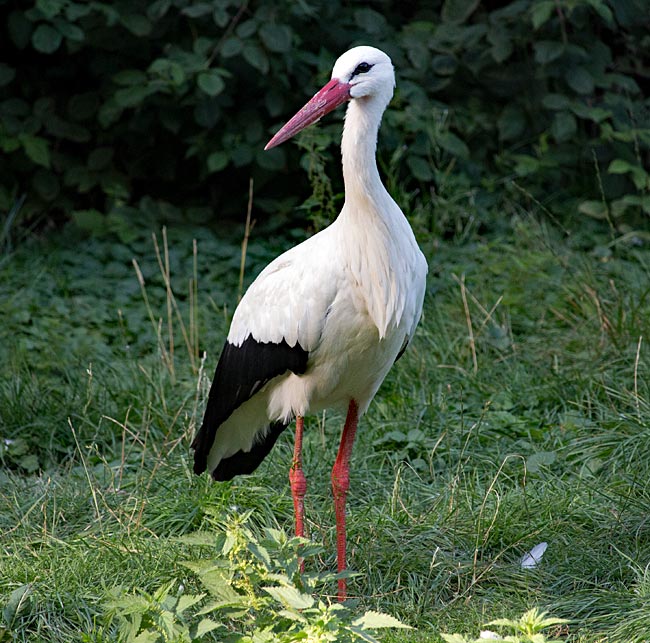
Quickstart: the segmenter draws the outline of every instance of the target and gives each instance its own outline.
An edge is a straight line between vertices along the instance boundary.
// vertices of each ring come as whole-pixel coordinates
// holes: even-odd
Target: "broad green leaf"
[[[437,138],[437,143],[448,152],[460,158],[465,159],[469,158],[469,148],[458,136],[448,131],[440,134]]]
[[[533,3],[531,11],[531,21],[534,29],[536,30],[548,21],[555,8],[555,2],[552,0],[545,0]]]
[[[528,471],[534,473],[539,472],[541,468],[551,466],[557,459],[557,453],[550,451],[542,451],[533,454],[527,458],[526,463]]]
[[[232,57],[237,55],[241,52],[243,48],[243,44],[242,40],[236,37],[230,37],[226,38],[221,46],[221,53],[225,58]]]
[[[616,159],[610,163],[607,171],[611,174],[624,174],[631,173],[633,182],[638,190],[644,190],[650,188],[650,174],[641,166],[635,163],[630,163],[622,159]]]
[[[144,37],[150,35],[152,29],[152,25],[145,15],[124,13],[120,15],[120,21],[125,28],[134,35],[138,37]]]
[[[583,67],[577,66],[569,68],[565,74],[565,78],[570,87],[579,94],[589,94],[593,92],[594,88],[594,81],[590,73]]]
[[[107,221],[105,216],[100,212],[94,209],[89,209],[87,210],[78,210],[71,213],[72,218],[78,227],[94,234],[101,234],[107,229]]]
[[[197,83],[201,90],[208,95],[214,97],[221,93],[225,87],[225,83],[219,73],[215,70],[209,70],[198,75]]]
[[[307,624],[309,621],[309,619],[305,617],[303,613],[299,611],[293,609],[287,608],[289,609],[281,609],[276,612],[277,616],[291,620],[297,622]]]
[[[131,86],[131,87],[120,89],[115,92],[114,97],[117,104],[121,107],[126,108],[135,107],[141,104],[149,95],[155,91],[151,88],[146,86]]]
[[[213,152],[208,157],[206,163],[210,172],[218,172],[228,165],[228,155],[224,152]]]
[[[239,143],[231,152],[231,159],[235,167],[241,167],[250,163],[254,156],[253,151],[250,146],[244,143]]]
[[[430,163],[425,159],[419,156],[411,155],[407,157],[406,162],[414,177],[418,180],[424,182],[428,182],[433,180],[434,176]]]
[[[622,159],[614,159],[610,164],[607,170],[610,174],[622,174],[630,172],[634,170],[634,165]]]
[[[279,25],[272,23],[267,23],[261,27],[259,34],[264,44],[271,52],[282,53],[288,52],[291,48],[292,40],[292,33],[290,28],[285,25]]]
[[[148,67],[148,72],[156,75],[163,80],[168,82],[175,86],[179,86],[186,80],[186,75],[182,65],[175,61],[165,58],[158,58]]]
[[[571,102],[570,107],[571,111],[578,117],[591,120],[597,123],[601,123],[603,121],[612,116],[612,111],[600,107],[592,106],[579,102]]]
[[[201,65],[203,65],[203,59],[210,58],[218,41],[214,38],[210,38],[201,36],[194,40],[192,48],[194,54],[201,58]]]
[[[474,643],[473,639],[466,638],[466,637],[460,634],[453,634],[441,633],[441,636],[446,643]]]
[[[267,151],[260,149],[256,155],[256,160],[260,167],[273,171],[278,171],[285,167],[286,161],[286,154],[284,149],[281,147],[280,148],[276,148]]]
[[[578,211],[591,217],[597,219],[607,219],[607,205],[601,201],[593,200],[582,201],[578,207]]]
[[[372,629],[389,628],[412,629],[409,625],[403,623],[396,618],[390,615],[370,610],[368,611],[362,616],[354,620],[352,623],[356,627]]]
[[[613,28],[615,25],[614,16],[610,8],[601,0],[588,0],[588,3],[601,18],[605,22],[608,27]]]
[[[535,60],[541,64],[546,64],[560,57],[564,53],[565,47],[563,43],[558,41],[539,41],[534,44]]]
[[[172,4],[172,0],[156,0],[148,6],[147,11],[147,16],[151,21],[155,22],[159,20],[164,17],[170,8]]]
[[[20,139],[17,137],[6,137],[0,133],[0,150],[6,153],[10,153],[15,151],[21,148],[22,146]]]
[[[499,131],[499,138],[504,141],[515,140],[519,138],[524,131],[526,126],[526,118],[524,113],[520,107],[516,105],[510,104],[504,109],[497,122],[497,126]]]
[[[213,10],[213,6],[209,3],[205,3],[202,2],[198,3],[193,3],[188,6],[184,7],[181,11],[181,13],[191,18],[198,18],[205,15],[210,14]]]
[[[385,28],[387,23],[386,19],[383,15],[372,9],[368,8],[361,9],[357,9],[354,13],[354,17],[356,24],[366,32],[372,34],[380,34]]]
[[[367,643],[379,643],[378,639],[373,636],[366,630],[360,627],[357,627],[353,625],[348,626],[349,631],[355,633],[356,637]]]
[[[112,147],[104,146],[91,151],[88,157],[87,164],[88,169],[92,171],[99,171],[103,170],[109,166],[113,157],[114,151]]]
[[[48,24],[40,24],[36,29],[32,35],[32,44],[37,51],[48,54],[55,52],[59,47],[62,41],[62,34],[57,30]]]
[[[520,154],[516,154],[511,157],[515,162],[515,173],[520,176],[527,176],[535,173],[539,171],[541,165],[538,159],[529,155]]]
[[[27,19],[22,11],[12,11],[9,16],[7,22],[7,28],[11,39],[18,49],[24,49],[29,43],[33,28],[33,24]]]
[[[101,127],[105,129],[109,127],[119,119],[122,113],[123,109],[117,102],[114,97],[112,97],[102,105],[97,113],[97,118]]]
[[[50,171],[44,169],[40,169],[33,175],[32,184],[37,193],[46,201],[53,201],[59,193],[60,189],[60,184],[58,179],[55,174]]]
[[[271,558],[266,548],[256,542],[249,542],[248,547],[249,551],[269,568],[271,567]]]
[[[628,207],[640,207],[646,214],[650,214],[650,195],[635,195],[629,194],[612,202],[612,207],[613,211],[620,210],[621,215]]]
[[[438,75],[445,76],[449,76],[454,74],[458,67],[458,60],[454,55],[441,54],[433,57],[432,64],[433,71]]]
[[[303,593],[294,587],[280,586],[274,587],[264,587],[263,589],[268,593],[276,600],[294,609],[306,609],[311,607],[314,603],[314,599],[311,595]]]
[[[38,457],[34,454],[29,454],[18,460],[18,463],[20,467],[29,473],[35,473],[39,468],[39,464]]]
[[[27,605],[31,595],[32,591],[31,585],[27,584],[23,584],[11,592],[3,609],[2,614],[4,621],[11,629],[16,618],[19,617],[22,611]]]
[[[67,39],[74,42],[82,42],[85,37],[84,31],[80,27],[61,18],[55,18],[54,23],[57,30]]]
[[[93,12],[95,8],[91,3],[81,3],[69,2],[65,9],[65,17],[71,22],[75,23],[81,18],[86,16]]]
[[[445,0],[441,12],[441,17],[444,22],[460,24],[466,21],[479,5],[480,0]]]
[[[204,636],[210,632],[214,630],[225,626],[220,623],[208,618],[203,618],[192,630],[192,640],[200,640]]]
[[[250,19],[245,21],[238,25],[236,32],[237,36],[244,40],[248,39],[257,31],[258,25],[258,20]]]
[[[632,176],[633,182],[638,191],[648,191],[650,188],[650,174],[643,168],[639,166],[635,166],[632,171]]]
[[[147,76],[143,71],[134,69],[125,69],[113,75],[112,78],[113,82],[119,85],[127,86],[136,85],[142,85],[147,83]]]
[[[97,178],[87,170],[86,166],[76,165],[66,169],[64,176],[64,184],[67,186],[73,186],[77,189],[79,193],[84,193],[91,189],[97,185]]]
[[[130,195],[129,182],[126,176],[112,169],[99,174],[99,183],[104,193],[109,196],[117,200],[127,200]],[[129,222],[120,216],[117,220],[119,224],[116,230],[124,242],[130,242],[124,234],[124,230],[129,235],[133,235],[133,229]],[[114,222],[115,218],[109,213],[109,221]]]
[[[509,619],[501,618],[490,621],[487,625],[496,625],[504,627],[514,628],[529,635],[533,635],[548,627],[562,624],[570,622],[566,619],[551,617],[547,617],[548,612],[538,610],[537,608],[532,608],[526,612],[518,619]]]
[[[206,594],[184,594],[179,597],[176,607],[176,611],[179,613],[182,613],[191,607],[199,603],[205,598]]]
[[[16,73],[15,69],[4,63],[0,63],[0,87],[4,86],[10,83],[15,77]]]
[[[49,144],[47,140],[41,137],[30,135],[24,135],[20,137],[21,143],[26,154],[33,162],[44,167],[49,168],[50,166],[50,153]]]
[[[617,21],[623,26],[627,28],[633,28],[639,24],[639,18],[646,7],[645,0],[616,0],[616,2],[612,2],[611,5],[616,16]]]
[[[240,604],[245,599],[235,591],[230,584],[230,571],[225,569],[216,568],[206,571],[199,574],[200,579],[202,584],[212,597],[226,603],[234,605]]]
[[[269,63],[267,55],[261,47],[255,43],[250,42],[245,44],[243,51],[243,58],[252,66],[263,74],[267,74],[269,70]]]
[[[551,133],[557,142],[565,142],[571,139],[571,137],[577,132],[577,122],[575,117],[572,113],[562,111],[555,114],[551,127]]]
[[[230,19],[230,17],[226,9],[220,6],[215,6],[213,13],[213,20],[216,25],[222,29],[226,27]]]
[[[510,34],[505,28],[491,27],[487,35],[488,42],[492,45],[490,52],[494,60],[498,63],[504,62],[513,53],[513,46]]]
[[[66,4],[65,0],[36,0],[36,7],[46,18],[50,20],[59,14],[62,10]]]
[[[282,92],[275,87],[271,87],[265,95],[264,103],[271,117],[276,117],[283,113],[285,106],[285,98]]]
[[[558,94],[553,93],[549,94],[546,94],[542,100],[542,104],[545,108],[555,110],[561,110],[569,108],[571,102],[569,98],[562,94]]]

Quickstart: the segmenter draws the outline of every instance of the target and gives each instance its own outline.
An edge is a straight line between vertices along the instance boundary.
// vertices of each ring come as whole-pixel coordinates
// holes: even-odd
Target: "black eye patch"
[[[371,69],[373,65],[370,64],[365,62],[361,62],[355,69],[350,78],[351,79],[355,76],[361,74],[366,73]]]

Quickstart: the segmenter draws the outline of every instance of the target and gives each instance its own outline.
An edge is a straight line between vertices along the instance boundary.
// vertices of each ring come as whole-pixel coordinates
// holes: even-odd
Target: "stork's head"
[[[349,95],[350,99],[382,95],[392,96],[395,83],[395,77],[392,63],[389,57],[382,51],[373,47],[365,46],[359,46],[349,50],[339,57],[334,66],[332,73],[332,79],[349,86]]]
[[[381,50],[367,46],[359,46],[349,50],[339,57],[334,66],[331,80],[296,114],[281,128],[265,147],[265,151],[281,144],[343,103],[350,100],[375,98],[382,103],[382,110],[392,97],[395,81],[393,68],[390,58]]]

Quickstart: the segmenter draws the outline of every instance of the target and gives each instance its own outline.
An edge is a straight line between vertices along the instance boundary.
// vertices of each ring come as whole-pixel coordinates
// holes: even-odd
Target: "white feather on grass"
[[[535,546],[521,558],[520,566],[524,569],[533,569],[539,564],[548,546],[547,542],[541,542]]]

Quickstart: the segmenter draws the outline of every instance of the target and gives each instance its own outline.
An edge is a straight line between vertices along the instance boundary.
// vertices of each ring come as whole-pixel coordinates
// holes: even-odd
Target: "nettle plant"
[[[181,539],[188,545],[200,547],[203,552],[208,551],[213,555],[184,563],[185,567],[196,575],[203,591],[189,594],[182,583],[174,580],[154,592],[115,590],[105,604],[108,630],[117,631],[119,641],[137,643],[188,642],[209,640],[211,632],[217,641],[226,639],[234,643],[251,643],[305,641],[335,641],[343,643],[360,639],[371,643],[376,640],[373,631],[384,628],[409,628],[394,617],[373,610],[356,617],[351,609],[332,600],[316,598],[339,577],[335,573],[312,571],[317,565],[309,560],[322,553],[323,548],[305,539],[287,536],[283,531],[266,527],[259,534],[252,524],[250,511],[224,521],[215,512],[213,518],[220,530],[217,534],[199,533]],[[305,573],[300,572],[301,560],[307,561]]]
[[[479,638],[472,638],[457,634],[441,634],[446,643],[481,643],[486,640],[492,640],[513,643],[558,643],[563,640],[569,632],[568,626],[569,620],[549,616],[547,612],[541,611],[536,607],[524,613],[519,619],[498,619],[488,622],[488,626],[495,626],[508,632],[501,635],[491,630],[483,630]],[[561,638],[555,638],[558,634]]]

